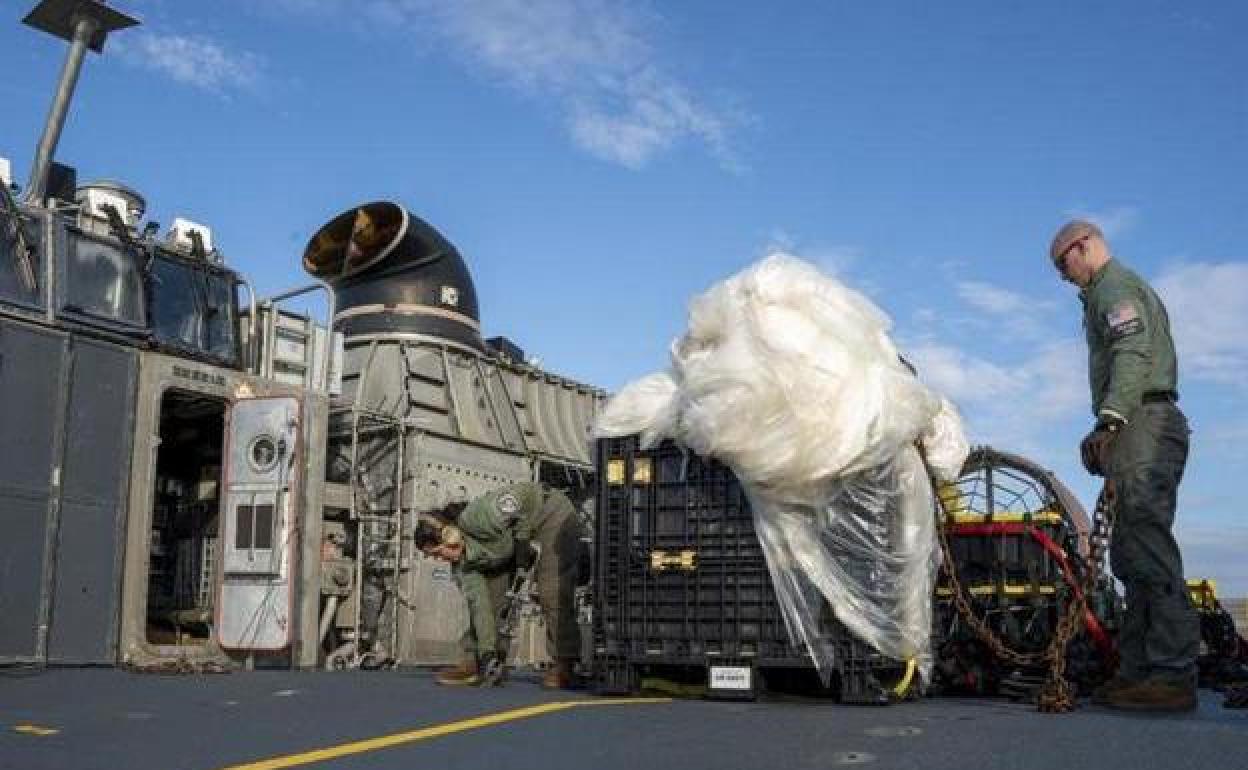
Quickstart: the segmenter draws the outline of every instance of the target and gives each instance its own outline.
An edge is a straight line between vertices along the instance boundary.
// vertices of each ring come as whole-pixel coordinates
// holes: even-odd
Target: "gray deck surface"
[[[303,765],[310,768],[464,768],[637,770],[655,768],[826,768],[848,764],[929,770],[1080,768],[1140,770],[1147,768],[1248,769],[1248,711],[1223,710],[1219,694],[1203,691],[1200,712],[1178,716],[1126,715],[1085,704],[1076,714],[1038,715],[1031,706],[1002,700],[936,698],[884,707],[845,706],[815,699],[779,698],[750,703],[698,701],[584,706]],[[541,703],[594,699],[585,693],[541,691],[533,681],[514,681],[498,689],[449,689],[436,686],[427,672],[242,672],[224,675],[166,676],[107,669],[58,669],[0,672],[0,768],[32,770],[161,770],[222,768],[437,725]],[[57,730],[44,736],[17,732],[19,724]]]

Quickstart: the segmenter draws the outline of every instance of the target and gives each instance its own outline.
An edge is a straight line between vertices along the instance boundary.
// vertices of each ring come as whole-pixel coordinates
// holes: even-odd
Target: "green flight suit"
[[[530,482],[509,485],[480,496],[467,506],[461,517],[477,522],[490,522],[490,528],[497,526],[493,522],[505,522],[509,530],[509,550],[517,539],[540,545],[541,553],[536,576],[538,595],[546,622],[549,650],[556,659],[572,660],[580,654],[579,630],[576,623],[574,594],[583,541],[575,507],[564,493]],[[505,579],[489,581],[482,578],[479,585],[487,586],[486,599],[495,609],[491,614],[489,629],[493,633],[495,615],[501,604],[506,585]],[[466,544],[476,536],[464,529]],[[477,624],[477,616],[474,612],[472,621]],[[480,590],[475,584],[473,590]]]
[[[494,505],[478,505],[476,501],[461,512],[454,522],[463,534],[464,548],[463,558],[456,564],[455,575],[467,602],[470,624],[461,642],[465,656],[481,659],[498,653],[495,607],[500,603],[514,551],[513,518],[500,513]]]
[[[1094,412],[1099,420],[1117,419],[1127,421],[1111,445],[1105,469],[1118,494],[1110,546],[1111,569],[1125,587],[1126,612],[1119,638],[1120,675],[1133,680],[1153,676],[1193,680],[1199,646],[1199,621],[1186,590],[1180,551],[1172,532],[1178,489],[1186,464],[1190,432],[1186,419],[1177,406],[1177,364],[1167,313],[1160,299],[1145,281],[1113,259],[1095,275],[1081,294],[1089,356],[1089,376]]]

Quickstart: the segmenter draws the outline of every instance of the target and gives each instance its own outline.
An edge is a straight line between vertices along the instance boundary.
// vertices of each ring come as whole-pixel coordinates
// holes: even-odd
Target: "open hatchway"
[[[218,540],[222,458],[226,402],[219,398],[173,389],[165,391],[161,403],[150,545],[146,621],[146,641],[155,645],[204,645],[210,638],[218,570]]]

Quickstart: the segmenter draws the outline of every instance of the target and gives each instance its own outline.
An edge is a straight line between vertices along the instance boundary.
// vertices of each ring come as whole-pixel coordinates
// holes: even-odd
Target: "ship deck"
[[[1068,715],[1040,715],[1031,705],[996,699],[932,698],[880,707],[850,706],[813,698],[766,697],[756,702],[598,698],[585,693],[542,691],[533,680],[518,676],[502,688],[440,688],[427,671],[369,672],[264,671],[175,676],[97,669],[4,670],[0,675],[0,767],[30,770],[124,770],[330,768],[469,768],[634,770],[638,768],[820,768],[856,764],[928,770],[1076,768],[1248,767],[1248,711],[1223,709],[1221,695],[1202,690],[1200,711],[1182,715],[1131,715],[1085,704]]]

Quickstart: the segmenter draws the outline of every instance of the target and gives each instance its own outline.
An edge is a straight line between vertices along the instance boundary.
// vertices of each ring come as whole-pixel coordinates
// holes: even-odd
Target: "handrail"
[[[327,331],[322,352],[323,369],[321,382],[313,385],[324,392],[328,392],[330,383],[334,317],[336,310],[336,296],[334,290],[326,283],[322,281],[295,288],[261,300],[261,303],[267,307],[275,307],[278,303],[319,290],[326,292],[328,302]],[[253,316],[257,315],[258,307],[253,303]],[[310,344],[315,344],[315,335],[311,335]]]
[[[259,374],[258,346],[257,342],[258,324],[258,308],[255,290],[251,283],[241,276],[236,275],[236,285],[243,285],[248,292],[250,311],[248,340],[247,345],[247,367],[254,374]]]

